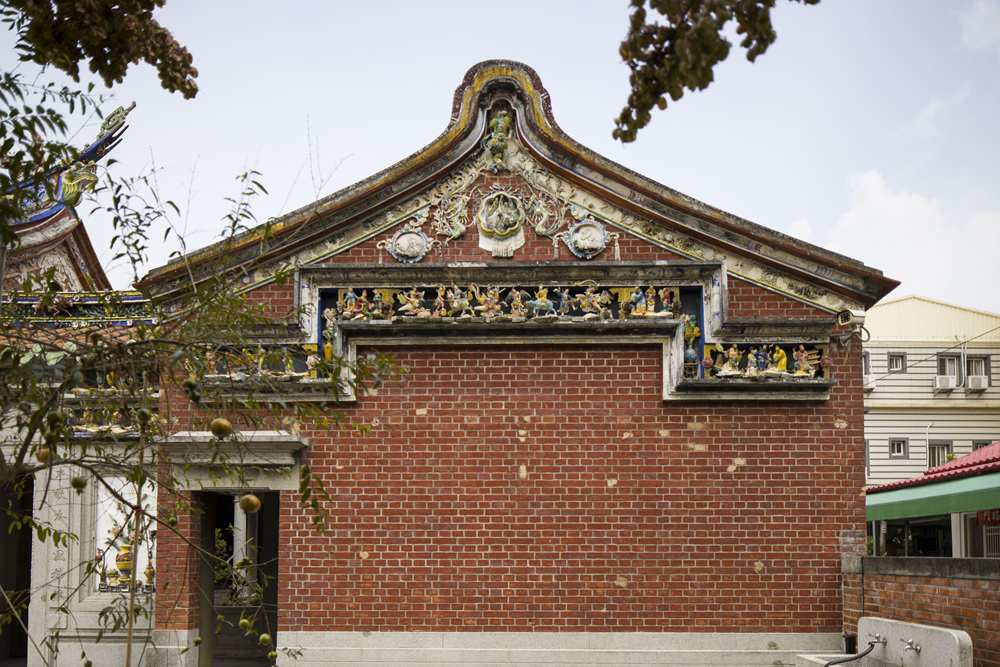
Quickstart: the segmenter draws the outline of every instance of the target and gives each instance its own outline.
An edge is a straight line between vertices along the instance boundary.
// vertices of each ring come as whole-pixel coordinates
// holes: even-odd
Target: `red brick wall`
[[[280,285],[273,283],[267,284],[252,291],[248,298],[254,303],[267,305],[266,316],[281,320],[292,316],[294,312],[294,286],[293,281],[289,280]]]
[[[730,275],[727,282],[729,311],[728,316],[735,319],[762,319],[778,317],[813,319],[829,319],[833,316],[814,307],[774,291],[768,290]]]
[[[159,518],[164,519],[171,515],[177,518],[177,524],[173,530],[161,525],[157,530],[156,545],[156,565],[155,628],[160,629],[196,629],[199,625],[201,556],[187,544],[199,544],[201,537],[201,516],[190,511],[191,494],[185,493],[179,498],[170,496],[161,488],[158,493]]]
[[[843,615],[841,556],[864,548],[863,409],[860,385],[860,345],[830,347],[831,373],[838,381],[829,401],[739,401],[667,402],[662,401],[662,348],[657,345],[474,345],[383,348],[409,370],[402,385],[389,385],[342,408],[350,421],[371,425],[370,433],[330,430],[306,421],[301,432],[311,443],[304,459],[333,495],[329,532],[317,532],[292,492],[282,492],[278,630],[556,630],[840,632]],[[731,278],[729,317],[831,317],[791,299]],[[444,260],[493,261],[471,234],[449,245]],[[516,261],[551,260],[552,245],[529,230]],[[622,259],[672,258],[644,241],[623,243]],[[373,240],[331,261],[377,261]],[[175,410],[175,429],[204,428],[207,418]],[[260,299],[286,299],[287,287],[257,292]]]
[[[384,387],[347,410],[347,417],[373,426],[367,435],[310,430],[307,462],[333,493],[331,530],[319,535],[298,509],[293,493],[283,495],[279,627],[291,630],[559,630],[840,632],[842,537],[862,540],[863,506],[856,491],[863,485],[862,403],[839,388],[827,403],[665,403],[660,399],[661,347],[594,345],[544,346],[492,345],[391,350],[408,369],[405,385]]]
[[[963,630],[972,637],[975,667],[1000,667],[1000,581],[994,580],[875,574],[865,573],[864,590],[864,615]],[[858,618],[862,615],[861,574],[847,574],[844,578],[844,626],[847,631],[856,632]],[[859,638],[859,644],[864,644],[864,638]]]

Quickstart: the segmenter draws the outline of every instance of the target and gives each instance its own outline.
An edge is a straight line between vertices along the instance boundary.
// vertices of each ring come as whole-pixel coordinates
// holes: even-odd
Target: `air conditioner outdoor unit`
[[[876,386],[876,375],[863,375],[863,391],[868,392],[873,390]]]
[[[957,385],[957,380],[955,376],[949,375],[939,375],[934,378],[934,392],[951,391],[955,389]]]
[[[967,389],[970,391],[985,391],[989,385],[989,378],[986,376],[967,376]]]

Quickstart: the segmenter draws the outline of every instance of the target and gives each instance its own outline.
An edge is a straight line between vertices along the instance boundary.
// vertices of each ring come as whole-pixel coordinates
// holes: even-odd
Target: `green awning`
[[[904,488],[871,494],[866,497],[866,513],[868,521],[920,517],[1000,508],[1000,472],[977,476]]]

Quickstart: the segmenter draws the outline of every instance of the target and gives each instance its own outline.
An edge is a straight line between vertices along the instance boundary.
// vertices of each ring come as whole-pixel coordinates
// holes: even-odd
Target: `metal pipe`
[[[960,337],[956,335],[955,338],[962,345],[961,366],[957,371],[957,376],[962,377],[962,382],[958,384],[958,388],[964,387],[966,382],[966,361],[968,337],[963,341]]]
[[[867,655],[875,648],[875,642],[869,642],[868,648],[862,653],[852,656],[827,662],[825,667],[830,667],[830,666],[849,662],[861,659]]]

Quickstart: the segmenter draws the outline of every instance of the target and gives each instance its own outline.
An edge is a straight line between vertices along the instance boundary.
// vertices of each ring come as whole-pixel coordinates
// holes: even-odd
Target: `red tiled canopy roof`
[[[921,475],[910,479],[892,482],[867,488],[867,494],[909,487],[917,486],[995,472],[1000,472],[1000,440],[964,456],[952,460],[928,470]]]

